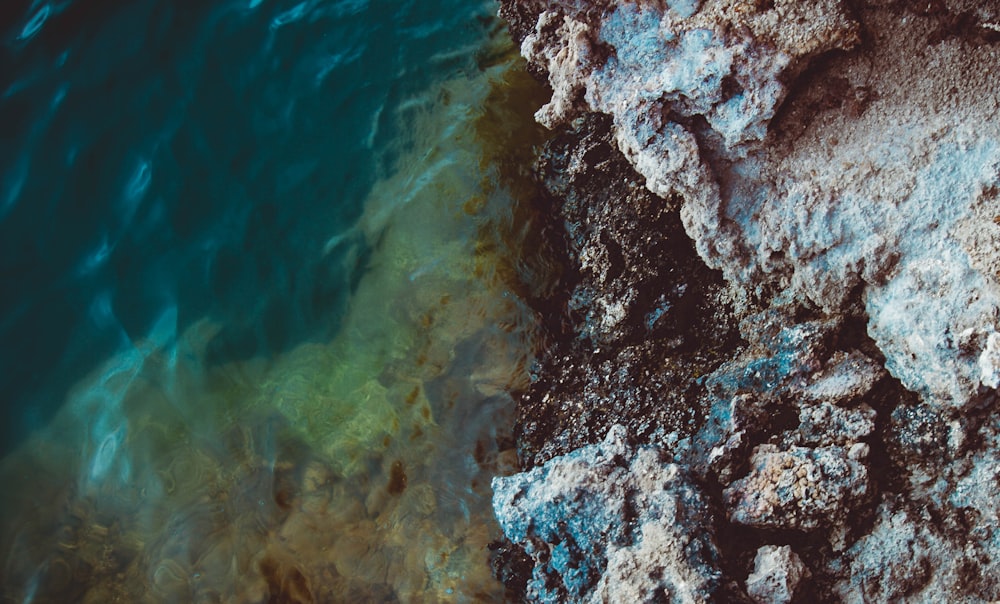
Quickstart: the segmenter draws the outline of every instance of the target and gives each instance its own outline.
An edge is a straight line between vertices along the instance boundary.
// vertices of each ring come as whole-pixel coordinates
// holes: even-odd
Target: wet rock
[[[748,595],[758,604],[787,604],[792,602],[797,588],[802,580],[811,576],[809,571],[795,552],[788,546],[767,545],[759,548],[755,557],[753,571],[746,580],[746,588]]]
[[[624,427],[613,428],[602,443],[583,447],[567,455],[558,457],[528,472],[493,480],[495,513],[506,537],[523,547],[535,564],[527,589],[527,598],[534,601],[618,601],[653,602],[665,596],[676,601],[707,602],[721,588],[709,507],[699,489],[679,466],[661,461],[659,451],[649,447],[635,448],[627,444]]]
[[[642,180],[617,152],[610,137],[610,122],[605,118],[593,116],[581,120],[548,143],[540,154],[537,169],[562,221],[567,237],[567,252],[578,272],[578,279],[567,303],[575,332],[597,345],[640,341],[655,335],[675,339],[683,337],[669,319],[683,313],[698,323],[698,304],[695,300],[707,288],[694,282],[691,268],[699,264],[677,219],[676,205],[652,195],[645,189]]]

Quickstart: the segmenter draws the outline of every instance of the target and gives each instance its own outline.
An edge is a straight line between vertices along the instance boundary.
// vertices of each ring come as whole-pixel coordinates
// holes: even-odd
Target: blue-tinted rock
[[[721,577],[708,504],[698,488],[680,467],[661,461],[659,451],[649,447],[636,449],[628,445],[623,427],[612,428],[604,442],[583,447],[527,472],[493,480],[495,513],[507,538],[523,546],[536,565],[528,585],[528,599],[543,602],[581,601],[606,602],[652,602],[666,594],[673,601],[707,602],[719,588]]]

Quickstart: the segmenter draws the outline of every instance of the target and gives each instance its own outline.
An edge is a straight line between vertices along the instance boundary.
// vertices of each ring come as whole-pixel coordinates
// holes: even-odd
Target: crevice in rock
[[[519,452],[525,468],[558,467],[619,423],[637,444],[654,446],[694,474],[713,511],[721,555],[719,601],[738,601],[761,546],[789,545],[781,573],[805,564],[811,573],[791,601],[837,602],[849,594],[871,601],[930,600],[951,592],[962,602],[1000,597],[997,586],[974,578],[998,567],[995,491],[1000,426],[990,413],[998,403],[987,387],[1000,372],[997,338],[993,215],[979,208],[998,186],[995,64],[986,47],[1000,41],[1000,9],[965,0],[756,2],[734,11],[724,2],[628,3],[529,0],[514,9],[529,58],[551,78],[558,99],[539,113],[546,124],[567,123],[540,155],[538,175],[565,227],[566,258],[575,266],[574,282],[542,311],[562,317],[534,369],[538,378],[519,400]],[[560,30],[534,36],[532,19],[543,11]],[[705,264],[725,270],[725,281]]]

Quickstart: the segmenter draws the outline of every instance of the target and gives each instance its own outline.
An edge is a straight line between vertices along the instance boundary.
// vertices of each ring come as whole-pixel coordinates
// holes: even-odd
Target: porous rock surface
[[[776,287],[829,312],[841,310],[860,286],[873,336],[887,358],[887,367],[908,386],[940,405],[963,407],[975,401],[980,374],[977,362],[997,319],[1000,297],[991,260],[979,258],[999,233],[987,207],[996,194],[1000,151],[997,147],[996,92],[999,81],[991,45],[965,49],[960,41],[941,41],[933,53],[924,48],[931,24],[906,15],[889,21],[884,7],[867,7],[876,49],[842,70],[846,110],[822,116],[793,139],[769,141],[765,135],[795,76],[815,56],[833,50],[849,51],[860,44],[861,26],[838,0],[756,2],[721,0],[704,2],[692,15],[658,2],[538,2],[535,26],[523,35],[522,54],[547,73],[554,97],[536,116],[550,127],[586,111],[611,115],[617,145],[657,196],[681,196],[683,224],[705,262],[748,288]],[[931,70],[977,74],[963,81],[930,81]]]
[[[642,179],[617,151],[611,136],[611,120],[591,114],[568,124],[540,150],[537,169],[556,231],[564,233],[566,258],[561,260],[573,268],[561,295],[553,296],[541,313],[549,327],[545,351],[534,370],[536,380],[522,398],[518,418],[520,458],[526,469],[573,448],[601,440],[613,424],[622,424],[633,438],[687,429],[700,413],[699,392],[703,389],[692,376],[710,373],[739,339],[721,276],[701,263],[680,223],[677,210],[645,189]]]
[[[809,575],[809,571],[790,547],[769,545],[761,547],[757,552],[754,561],[754,571],[748,576],[746,584],[748,594],[756,604],[787,604],[792,602],[797,588],[801,581]]]
[[[848,450],[836,446],[815,448],[793,447],[786,450],[767,444],[756,447],[750,459],[751,470],[746,476],[731,483],[724,491],[724,499],[732,522],[763,528],[789,528],[807,531],[835,524],[843,526],[852,510],[869,495],[869,482],[867,469],[860,460],[853,459]]]
[[[603,442],[582,447],[528,472],[493,480],[494,503],[499,523],[510,540],[522,544],[535,565],[526,593],[530,599],[545,602],[579,601],[612,602],[707,601],[719,590],[720,580],[710,512],[702,494],[676,464],[662,462],[658,451],[650,447],[636,449],[628,444],[625,428],[614,425]]]
[[[535,368],[536,379],[518,403],[519,498],[494,497],[499,519],[518,510],[536,525],[545,514],[540,493],[548,475],[620,423],[629,441],[662,451],[714,518],[679,516],[679,532],[694,535],[713,525],[722,590],[696,592],[688,601],[973,602],[1000,600],[1000,500],[1000,422],[994,419],[1000,375],[1000,18],[1000,4],[958,0],[910,3],[883,0],[505,0],[500,8],[532,71],[552,87],[552,99],[535,114],[554,136],[538,156],[538,178],[574,277],[539,310],[548,339]],[[558,593],[573,601],[595,597],[597,585],[645,584],[648,563],[671,569],[670,547],[658,555],[653,539],[629,545],[632,557],[612,557],[618,541],[596,538],[573,550],[568,568],[588,568],[587,591]],[[530,552],[527,598],[552,597],[540,585],[566,585],[567,575],[539,552],[563,543],[563,535],[519,532],[503,521],[509,551]],[[777,574],[757,558],[791,544],[799,583],[785,592],[764,589]],[[615,479],[628,486],[640,479],[631,464],[620,462]]]

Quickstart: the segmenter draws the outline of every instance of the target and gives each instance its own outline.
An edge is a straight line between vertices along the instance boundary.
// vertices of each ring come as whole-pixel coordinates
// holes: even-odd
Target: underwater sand
[[[512,437],[512,392],[527,385],[534,320],[517,295],[518,287],[544,287],[557,269],[532,253],[533,228],[524,162],[527,150],[543,136],[530,118],[542,91],[525,73],[502,29],[494,26],[492,41],[477,50],[479,68],[432,87],[392,109],[401,135],[391,143],[394,159],[365,197],[360,217],[349,230],[331,234],[323,250],[345,264],[345,273],[362,266],[333,337],[235,360],[212,358],[211,344],[224,327],[211,316],[191,322],[178,334],[177,308],[165,308],[146,337],[101,362],[71,389],[50,422],[30,435],[0,462],[3,523],[0,545],[3,602],[439,602],[504,601],[503,588],[489,573],[487,545],[500,534],[490,508],[490,477],[517,470]]]

